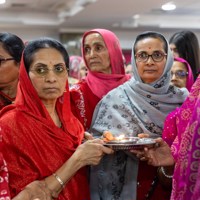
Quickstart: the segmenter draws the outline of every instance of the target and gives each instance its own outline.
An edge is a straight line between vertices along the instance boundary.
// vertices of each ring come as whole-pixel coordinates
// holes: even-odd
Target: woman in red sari
[[[83,35],[82,44],[82,55],[86,65],[88,69],[88,73],[85,79],[82,80],[78,83],[72,86],[70,90],[72,109],[72,111],[82,124],[87,131],[90,127],[92,118],[95,107],[100,100],[105,95],[111,90],[117,87],[129,79],[130,77],[129,75],[125,75],[124,63],[121,48],[118,39],[114,33],[108,30],[102,29],[95,29],[87,32]]]
[[[25,48],[20,67],[19,82],[18,90],[15,103],[4,108],[0,114],[0,132],[3,136],[3,148],[2,150],[7,162],[9,172],[10,190],[12,197],[19,193],[26,185],[36,180],[39,180],[46,185],[53,198],[61,200],[86,200],[90,198],[88,186],[87,171],[84,166],[98,164],[104,153],[112,153],[112,150],[103,146],[100,140],[92,140],[81,144],[84,133],[83,127],[71,112],[67,79],[68,77],[67,70],[69,63],[69,58],[65,49],[60,43],[53,39],[43,38],[29,43]]]
[[[11,104],[15,99],[16,94],[17,90],[18,77],[19,73],[19,65],[23,49],[24,49],[24,44],[22,40],[17,36],[13,34],[4,32],[6,33],[0,33],[0,75],[1,73],[0,80],[0,110],[5,106]]]
[[[45,184],[39,181],[34,181],[25,187],[17,196],[12,199],[15,200],[51,200],[51,196],[50,193],[46,187]],[[2,152],[2,135],[0,135],[0,181],[0,199],[3,200],[11,200],[10,196],[9,185],[9,177],[8,172],[7,165],[4,159]]]

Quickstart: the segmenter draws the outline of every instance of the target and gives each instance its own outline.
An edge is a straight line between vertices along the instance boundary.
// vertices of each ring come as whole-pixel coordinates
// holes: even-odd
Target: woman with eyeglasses
[[[47,38],[42,38],[28,43],[24,50],[20,66],[19,79],[19,85],[16,98],[15,103],[4,108],[0,114],[0,132],[3,136],[2,147],[2,151],[8,164],[10,192],[12,197],[19,193],[26,185],[36,180],[40,182],[50,194],[47,199],[72,200],[90,200],[87,172],[85,166],[98,164],[103,155],[114,151],[102,145],[102,141],[98,139],[85,142],[81,145],[84,134],[84,130],[77,118],[75,118],[71,111],[68,82],[68,76],[69,58],[64,46],[55,40]],[[47,200],[40,198],[40,193],[37,195],[37,189],[36,194],[32,193],[41,200]],[[47,194],[44,189],[43,193]]]
[[[21,56],[24,48],[24,44],[22,40],[17,36],[13,34],[5,32],[6,33],[0,33],[0,85],[0,110],[5,106],[10,104],[15,100],[17,89],[19,70],[19,68]]]
[[[160,33],[154,32],[145,32],[137,36],[132,51],[132,55],[133,77],[127,82],[110,92],[100,101],[95,110],[90,131],[92,132],[95,137],[100,137],[105,130],[109,130],[114,136],[118,136],[122,134],[129,137],[134,137],[141,133],[148,133],[153,138],[161,137],[164,121],[167,115],[173,110],[181,105],[189,93],[185,88],[181,89],[170,85],[171,75],[171,68],[173,61],[173,57],[166,39]],[[157,169],[139,161],[132,152],[124,151],[117,151],[112,156],[105,155],[98,166],[91,167],[90,181],[91,193],[92,199],[97,200],[115,199],[132,200],[150,199],[159,200],[169,199],[170,193],[161,188],[157,175]]]
[[[189,64],[186,60],[182,58],[176,57],[174,60],[173,65],[171,71],[171,84],[176,86],[180,88],[185,87],[190,91],[191,88],[194,82],[194,79],[193,74],[191,68]]]
[[[177,87],[181,88],[185,87],[190,91],[194,82],[193,74],[190,66],[188,62],[182,58],[176,57],[178,58],[174,58],[174,62],[171,71],[171,84]],[[183,127],[183,126],[182,122],[180,122],[179,117],[178,118],[179,114],[182,118],[188,118],[188,115],[181,116],[180,114],[180,108],[177,108],[171,112],[167,117],[165,121],[163,132],[162,136],[165,141],[171,146],[173,142],[177,135],[177,130],[181,128],[179,127]],[[180,120],[183,121],[185,120],[183,119],[182,119]]]

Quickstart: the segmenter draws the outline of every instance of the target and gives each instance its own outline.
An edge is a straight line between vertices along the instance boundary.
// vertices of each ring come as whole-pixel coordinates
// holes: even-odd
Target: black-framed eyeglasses
[[[47,67],[37,67],[34,69],[29,70],[34,73],[36,76],[40,77],[44,77],[50,72],[48,71],[53,71],[55,75],[62,77],[66,75],[68,70],[67,69],[65,65],[58,65],[56,66],[55,66],[51,69],[50,69]]]
[[[147,54],[147,52],[140,52],[136,54],[135,55],[136,61],[139,62],[147,62],[150,56],[154,62],[161,62],[167,54],[161,51],[154,51],[156,52],[152,52],[154,53],[150,55],[151,54]]]
[[[188,74],[188,72],[180,70],[178,71],[172,72],[171,70],[171,74],[172,78],[174,74],[176,76],[174,77],[181,79],[185,78]]]
[[[13,58],[0,58],[0,67],[2,63],[10,60],[16,60]]]

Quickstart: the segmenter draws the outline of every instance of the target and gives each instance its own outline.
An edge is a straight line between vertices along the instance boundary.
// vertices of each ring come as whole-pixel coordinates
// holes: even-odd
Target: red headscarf
[[[122,52],[119,41],[115,34],[112,32],[108,30],[102,29],[94,29],[92,30],[84,33],[82,43],[82,54],[85,62],[88,69],[88,73],[86,78],[85,78],[88,85],[91,90],[95,95],[101,99],[102,97],[110,91],[123,83],[129,79],[130,77],[129,75],[125,75],[125,72],[123,59]],[[93,33],[99,33],[102,37],[108,50],[110,59],[111,67],[111,74],[107,74],[94,72],[90,71],[90,70],[85,58],[84,46],[84,42],[87,35],[88,35]]]
[[[70,106],[68,84],[66,86],[66,91],[61,98],[57,100],[56,108],[63,126],[62,129],[57,127],[52,120],[48,112],[36,92],[28,76],[22,59],[20,70],[18,90],[16,98],[15,104],[5,107],[0,114],[0,121],[1,127],[0,131],[3,136],[3,153],[6,159],[8,166],[10,178],[10,185],[11,195],[14,196],[29,183],[35,180],[41,180],[55,172],[64,162],[68,160],[82,140],[83,136],[83,128],[77,119],[72,114]],[[78,200],[89,199],[89,192],[85,168],[81,168],[67,184],[59,196],[58,200],[69,200],[74,199]]]

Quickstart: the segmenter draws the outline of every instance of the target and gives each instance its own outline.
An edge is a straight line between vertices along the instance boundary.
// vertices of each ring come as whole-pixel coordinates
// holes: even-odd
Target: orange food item
[[[110,131],[104,131],[103,136],[103,138],[104,136],[103,141],[108,142],[113,140],[117,140],[116,139]]]

